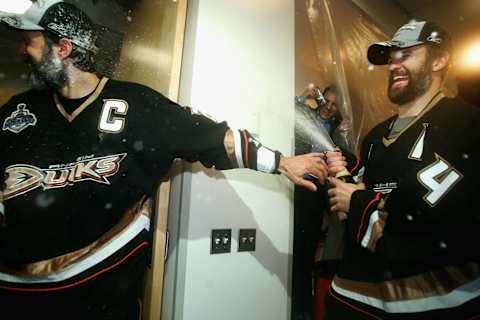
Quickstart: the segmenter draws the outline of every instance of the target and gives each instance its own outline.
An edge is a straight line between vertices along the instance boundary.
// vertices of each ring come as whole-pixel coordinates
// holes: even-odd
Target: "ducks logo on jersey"
[[[88,180],[103,184],[111,185],[107,178],[116,174],[120,167],[120,162],[126,157],[126,153],[102,157],[85,159],[81,158],[77,161],[72,163],[57,165],[52,165],[47,169],[42,169],[31,165],[21,164],[13,165],[6,168],[6,188],[4,191],[4,200],[7,200],[41,187],[45,190],[63,188],[68,186],[72,186],[77,183]]]

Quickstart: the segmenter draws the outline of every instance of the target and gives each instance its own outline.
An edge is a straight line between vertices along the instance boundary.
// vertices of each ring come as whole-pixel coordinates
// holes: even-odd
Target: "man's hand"
[[[315,176],[318,178],[319,182],[323,184],[327,175],[327,166],[323,159],[324,155],[321,153],[310,153],[293,157],[281,157],[278,171],[288,177],[291,181],[297,185],[302,186],[312,191],[316,191],[317,188],[313,182],[304,179],[304,174],[310,174]]]
[[[346,183],[338,179],[334,178],[330,178],[330,182],[333,186],[328,191],[330,202],[331,207],[330,208],[332,212],[337,212],[339,211],[347,213],[349,212],[350,206],[351,197],[353,193],[358,190],[365,190],[365,186],[363,183],[357,184]]]
[[[338,173],[343,171],[347,171],[346,167],[347,165],[346,158],[342,155],[341,151],[330,151],[326,153],[326,160],[328,167],[328,174],[333,177],[335,177]]]

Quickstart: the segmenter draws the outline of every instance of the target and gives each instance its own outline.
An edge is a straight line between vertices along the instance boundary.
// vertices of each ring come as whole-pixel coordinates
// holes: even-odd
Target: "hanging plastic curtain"
[[[387,96],[388,70],[384,67],[377,67],[368,63],[366,56],[367,49],[370,44],[387,39],[386,35],[350,1],[344,0],[306,0],[308,17],[318,57],[318,61],[328,63],[328,59],[324,57],[327,45],[331,57],[330,66],[322,70],[334,74],[328,78],[333,78],[339,91],[336,95],[340,97],[339,110],[344,120],[333,134],[334,140],[338,141],[352,151],[357,151],[362,138],[376,123],[394,114],[395,108],[389,101]]]

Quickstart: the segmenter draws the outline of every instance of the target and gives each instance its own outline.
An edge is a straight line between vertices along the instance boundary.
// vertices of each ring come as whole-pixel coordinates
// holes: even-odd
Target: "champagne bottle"
[[[356,183],[350,173],[345,169],[340,172],[339,172],[335,175],[335,179],[336,178],[343,181],[343,182],[350,183]]]
[[[349,172],[345,169],[336,174],[335,177],[336,178],[346,183],[351,183],[355,184],[355,182],[353,178]],[[348,217],[347,213],[339,211],[338,210],[337,215],[340,221],[343,221],[347,219]],[[331,184],[329,182],[327,188],[331,188]]]

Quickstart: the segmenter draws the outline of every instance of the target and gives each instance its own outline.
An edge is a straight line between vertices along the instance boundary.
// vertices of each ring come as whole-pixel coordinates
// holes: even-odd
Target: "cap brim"
[[[39,25],[32,22],[27,19],[26,19],[24,15],[20,15],[12,14],[11,13],[7,14],[0,12],[0,23],[6,24],[6,25],[10,27],[18,30],[33,31],[42,31],[45,29]]]
[[[385,42],[381,42],[371,45],[368,49],[367,53],[367,57],[369,62],[375,65],[383,65],[388,64],[390,51],[393,49],[403,49],[422,44],[422,41],[417,41],[407,42],[400,44],[396,42],[387,41]]]

